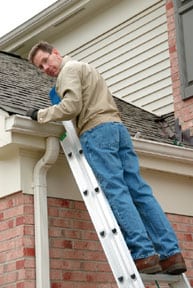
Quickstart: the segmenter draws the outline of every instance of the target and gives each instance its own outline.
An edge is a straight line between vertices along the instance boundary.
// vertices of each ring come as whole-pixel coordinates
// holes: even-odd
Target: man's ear
[[[56,55],[60,55],[60,52],[55,48],[53,48],[52,51],[52,53]]]

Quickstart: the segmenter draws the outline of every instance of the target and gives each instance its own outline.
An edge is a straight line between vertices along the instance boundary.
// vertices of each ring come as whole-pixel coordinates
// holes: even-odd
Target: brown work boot
[[[161,272],[161,265],[160,267],[159,262],[160,260],[158,255],[153,255],[146,258],[138,259],[135,260],[135,264],[137,268],[140,273],[153,274]]]
[[[181,274],[187,271],[186,265],[183,257],[181,253],[177,253],[163,260],[160,260],[160,265],[162,268],[162,272],[166,274],[177,275]]]

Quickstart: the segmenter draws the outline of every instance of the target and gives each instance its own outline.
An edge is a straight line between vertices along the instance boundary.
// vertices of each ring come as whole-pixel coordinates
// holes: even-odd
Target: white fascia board
[[[7,118],[5,124],[5,131],[10,132],[16,132],[22,134],[30,135],[34,135],[42,137],[50,137],[48,136],[58,137],[64,132],[64,128],[62,124],[62,123],[55,122],[51,122],[46,124],[39,124],[38,122],[31,120],[32,119],[26,116],[14,115]]]
[[[138,139],[133,138],[133,142],[135,150],[139,157],[140,161],[140,165],[142,168],[149,169],[176,174],[187,176],[191,176],[192,178],[193,172],[193,149],[185,147],[177,146],[164,143],[155,142],[150,140]]]
[[[41,149],[39,150],[45,149],[45,138],[52,136],[53,137],[59,137],[65,132],[63,125],[59,123],[54,122],[46,124],[40,124],[35,121],[31,120],[29,117],[17,115],[13,115],[9,117],[5,117],[4,122],[4,127],[0,126],[0,150],[9,148],[8,146],[16,144],[22,147],[29,147],[33,150]]]

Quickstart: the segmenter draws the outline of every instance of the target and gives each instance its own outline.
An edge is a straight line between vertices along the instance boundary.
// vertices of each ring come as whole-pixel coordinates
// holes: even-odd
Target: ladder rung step
[[[179,282],[181,279],[182,278],[181,275],[175,275],[159,274],[145,274],[141,273],[140,275],[142,279],[144,282],[145,283],[153,282],[157,281],[161,283],[161,282],[168,283],[172,283]]]
[[[166,283],[170,288],[192,288],[185,274],[177,275],[158,274],[151,275],[145,274],[141,273],[143,274],[140,274],[142,280],[144,284],[156,284],[157,287],[165,287]],[[162,286],[159,285],[164,285]]]

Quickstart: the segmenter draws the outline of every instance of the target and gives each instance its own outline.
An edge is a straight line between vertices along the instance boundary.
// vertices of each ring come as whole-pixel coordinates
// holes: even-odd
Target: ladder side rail
[[[66,158],[68,158],[70,153],[71,160],[69,161],[68,159],[68,162],[73,173],[74,178],[79,189],[82,197],[84,199],[86,194],[91,193],[91,192],[85,180],[85,176],[83,171],[79,165],[79,164],[76,157],[74,157],[74,153],[73,155],[71,148],[70,150],[69,148],[71,144],[69,140],[68,142],[69,139],[64,139],[66,140],[61,141],[61,146],[63,147]],[[97,226],[97,230],[102,231],[105,224],[103,221],[102,217],[100,222],[99,221],[96,223],[94,224]],[[95,212],[96,210],[95,209],[91,209],[87,202],[84,204],[88,204],[85,206],[89,206],[86,208],[89,210],[89,214],[93,215],[92,218],[98,218],[93,214],[97,213]],[[102,224],[104,225],[99,225],[101,224],[99,223],[104,223]]]
[[[103,205],[106,207],[101,207],[103,212],[105,212],[107,208],[108,209],[108,213],[111,213],[111,217],[108,220],[108,224],[111,226],[112,230],[117,222],[116,220],[104,193],[100,187],[100,186],[93,172],[84,155],[82,158],[82,154],[77,152],[78,151],[82,151],[81,143],[80,143],[79,139],[76,134],[76,131],[71,121],[62,121],[65,126],[66,130],[68,134],[68,139],[71,143],[71,149],[73,149],[74,153],[79,161],[79,165],[81,165],[81,169],[87,174],[85,177],[90,180],[90,181],[94,187],[92,188],[96,189],[99,188],[101,192],[97,194],[98,196],[106,199],[106,201],[103,200],[105,199],[100,199],[99,201],[101,206]],[[66,146],[65,150],[70,149],[67,147],[69,145],[64,145]]]
[[[186,286],[186,288],[192,288],[192,286],[191,286],[189,281],[185,273],[184,272],[181,276],[182,280],[185,282]]]

